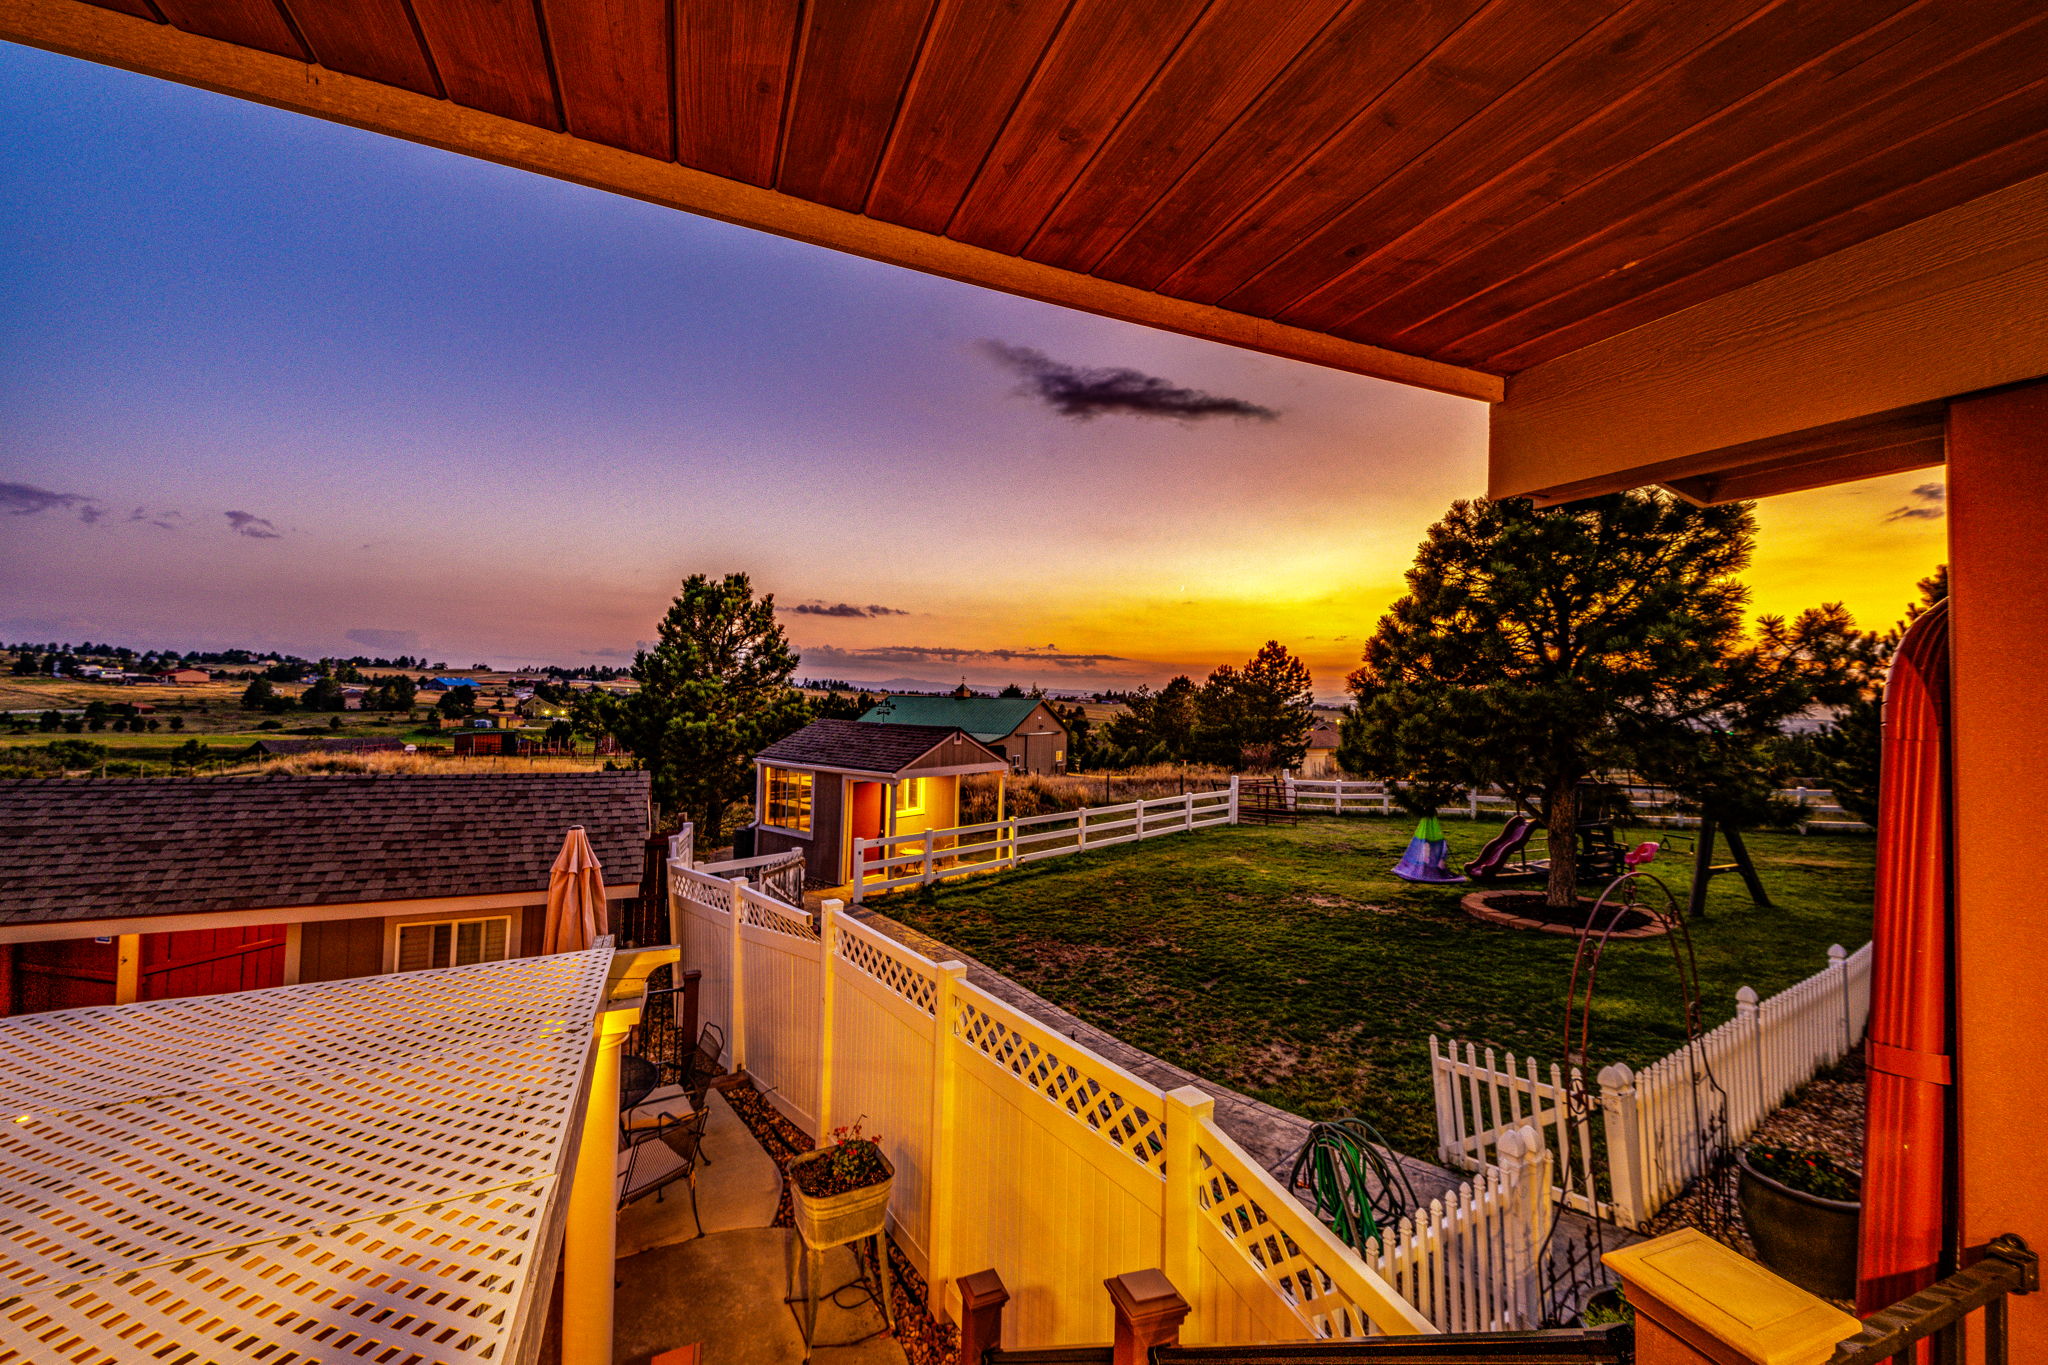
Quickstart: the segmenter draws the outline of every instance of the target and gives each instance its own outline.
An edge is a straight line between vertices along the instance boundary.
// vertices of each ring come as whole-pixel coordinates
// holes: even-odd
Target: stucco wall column
[[[2045,1104],[2039,1078],[2039,1043],[2048,1033],[2048,994],[2042,990],[2043,963],[2048,963],[2048,911],[2042,907],[2037,862],[2026,853],[2027,826],[2048,801],[2048,531],[2048,380],[1953,402],[1947,432],[1950,559],[1956,888],[1957,1040],[1962,1235],[1971,1247],[2003,1232],[2019,1233],[2035,1246],[2048,1245],[2048,1164],[2039,1139]],[[2011,1301],[2012,1360],[2048,1360],[2048,1293]]]
[[[598,1015],[597,1051],[589,1087],[572,1184],[563,1252],[561,1331],[563,1365],[611,1365],[613,1349],[620,1061],[626,1032],[640,1019],[641,1006],[637,1003],[609,1008]]]

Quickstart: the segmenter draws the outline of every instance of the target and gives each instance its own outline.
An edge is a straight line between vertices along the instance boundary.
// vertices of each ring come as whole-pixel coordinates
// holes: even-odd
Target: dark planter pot
[[[1753,1169],[1745,1152],[1738,1152],[1740,1205],[1751,1238],[1763,1263],[1786,1279],[1821,1298],[1852,1301],[1855,1297],[1861,1202],[1830,1200],[1793,1188]]]

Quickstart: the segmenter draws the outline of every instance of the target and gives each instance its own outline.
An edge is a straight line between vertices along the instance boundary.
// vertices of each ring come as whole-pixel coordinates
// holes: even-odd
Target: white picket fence
[[[701,970],[700,1017],[726,1030],[729,1060],[811,1133],[856,1121],[881,1140],[897,1171],[890,1216],[899,1244],[932,1284],[935,1304],[957,1305],[956,1276],[994,1266],[1011,1292],[1004,1345],[1019,1348],[1107,1340],[1112,1328],[1104,1278],[1146,1266],[1160,1267],[1194,1306],[1183,1339],[1223,1343],[1533,1325],[1535,1259],[1548,1215],[1549,1157],[1533,1134],[1500,1143],[1501,1164],[1392,1230],[1369,1261],[1344,1245],[1213,1122],[1213,1100],[1193,1087],[1163,1093],[967,982],[964,965],[927,959],[825,903],[815,917],[679,861],[671,863],[671,918],[684,966]]]
[[[1352,779],[1306,779],[1283,773],[1283,784],[1291,809],[1332,814],[1398,814],[1400,809],[1384,782]],[[1679,797],[1669,789],[1631,782],[1616,783],[1628,797],[1632,810],[1631,823],[1654,827],[1696,827],[1700,822],[1696,816],[1678,813]],[[1832,793],[1826,789],[1794,788],[1777,791],[1776,796],[1803,806],[1810,817],[1799,824],[1802,832],[1862,832],[1870,828],[1834,803]],[[1453,800],[1440,810],[1439,815],[1472,819],[1513,814],[1517,807],[1513,799],[1494,789],[1468,790],[1461,801]]]
[[[1735,1018],[1637,1073],[1621,1063],[1605,1067],[1591,1085],[1580,1069],[1540,1064],[1454,1040],[1446,1045],[1431,1037],[1431,1059],[1440,1159],[1447,1165],[1476,1171],[1497,1163],[1502,1136],[1534,1123],[1552,1137],[1558,1175],[1554,1196],[1573,1207],[1633,1228],[1642,1226],[1705,1169],[1717,1148],[1743,1142],[1800,1086],[1853,1051],[1863,1037],[1869,1010],[1871,945],[1852,952],[1832,946],[1827,968],[1762,1001],[1749,986],[1737,990]],[[1567,1099],[1574,1086],[1585,1091],[1585,1113],[1573,1119]],[[1594,1107],[1600,1114],[1601,1151],[1595,1151],[1589,1119]]]
[[[1225,789],[922,831],[874,839],[854,839],[853,866],[864,874],[855,876],[851,899],[859,904],[867,893],[928,884],[947,878],[1011,869],[1037,860],[1173,834],[1237,823],[1239,782],[1234,775]]]
[[[1553,1158],[1537,1128],[1527,1125],[1501,1134],[1496,1155],[1498,1163],[1423,1209],[1412,1212],[1383,1233],[1367,1263],[1444,1332],[1531,1330],[1541,1325],[1543,1314],[1541,1265],[1555,1210],[1552,1200]]]

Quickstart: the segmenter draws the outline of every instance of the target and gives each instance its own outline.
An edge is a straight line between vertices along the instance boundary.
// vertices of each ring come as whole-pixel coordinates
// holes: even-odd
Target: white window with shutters
[[[398,925],[396,937],[395,970],[402,972],[506,960],[511,937],[509,916],[471,919],[430,921]]]

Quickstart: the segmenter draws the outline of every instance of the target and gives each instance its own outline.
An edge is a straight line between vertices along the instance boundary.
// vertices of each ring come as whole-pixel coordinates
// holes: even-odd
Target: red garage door
[[[286,929],[282,924],[150,934],[142,936],[140,1000],[157,1000],[282,986]]]
[[[111,939],[65,940],[8,945],[11,955],[11,980],[6,1005],[8,1013],[18,1014],[113,1004],[118,954],[115,942]]]

